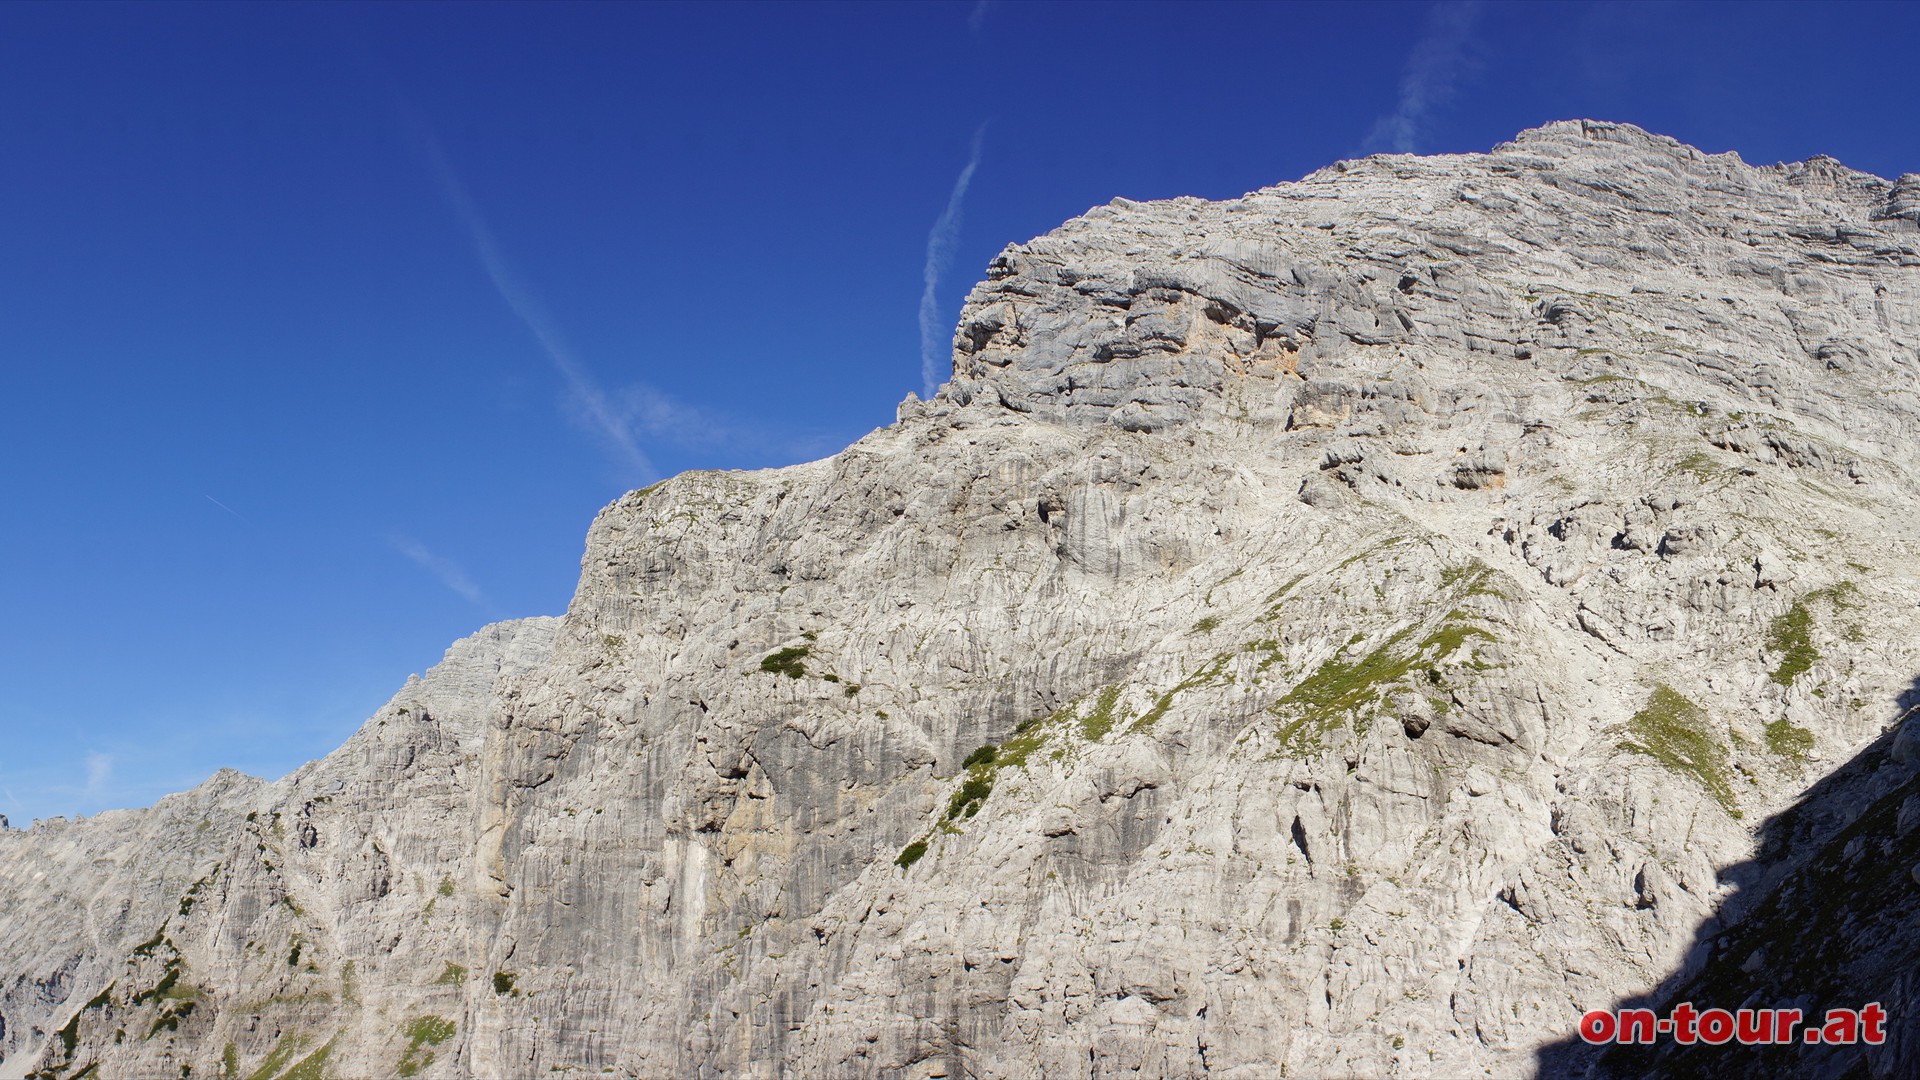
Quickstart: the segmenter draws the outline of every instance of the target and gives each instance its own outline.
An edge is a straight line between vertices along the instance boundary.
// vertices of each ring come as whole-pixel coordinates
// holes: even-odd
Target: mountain
[[[997,257],[961,312],[950,383],[833,458],[774,471],[688,473],[617,500],[595,519],[568,614],[487,627],[398,694],[337,752],[273,784],[227,773],[150,808],[0,833],[0,1071],[58,1076],[1359,1076],[1636,1074],[1649,1060],[1590,1049],[1575,1034],[1584,1012],[1627,1004],[1885,1006],[1891,1037],[1878,1048],[1653,1047],[1660,1068],[1735,1072],[1763,1053],[1774,1071],[1886,1077],[1920,1075],[1920,727],[1901,724],[1920,702],[1920,175],[1889,182],[1824,159],[1758,168],[1624,125],[1573,120],[1529,131],[1484,155],[1367,157],[1229,201],[1112,202]]]

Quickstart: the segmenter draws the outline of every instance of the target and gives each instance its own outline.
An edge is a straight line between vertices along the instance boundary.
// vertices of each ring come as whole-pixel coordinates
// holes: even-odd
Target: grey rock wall
[[[777,471],[685,474],[609,505],[594,522],[568,614],[488,628],[398,695],[337,753],[272,785],[228,774],[150,809],[0,834],[0,1069],[61,1075],[482,1075],[1241,1076],[1528,1075],[1563,1057],[1579,1014],[1716,969],[1720,936],[1846,828],[1866,797],[1823,801],[1789,855],[1768,847],[1770,823],[1825,776],[1895,752],[1920,659],[1913,503],[1920,358],[1920,251],[1907,188],[1822,159],[1759,169],[1621,124],[1548,124],[1484,155],[1369,157],[1223,203],[1116,201],[997,257],[961,313],[951,383],[833,458]]]

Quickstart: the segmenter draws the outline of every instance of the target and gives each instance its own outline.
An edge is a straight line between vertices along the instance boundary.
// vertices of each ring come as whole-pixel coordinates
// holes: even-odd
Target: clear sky
[[[335,747],[406,679],[486,621],[565,610],[592,514],[623,491],[689,468],[753,468],[813,460],[892,420],[895,403],[938,373],[960,300],[994,253],[1113,197],[1234,196],[1367,151],[1483,151],[1526,127],[1569,116],[1624,120],[1760,164],[1826,153],[1886,177],[1920,169],[1920,120],[1911,83],[1920,7],[1626,3],[1230,5],[967,2],[846,5],[27,4],[0,3],[0,814],[26,821],[148,803],[228,765],[273,778]]]

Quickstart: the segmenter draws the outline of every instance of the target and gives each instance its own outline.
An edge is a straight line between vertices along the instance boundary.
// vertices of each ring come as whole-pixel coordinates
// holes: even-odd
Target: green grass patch
[[[1070,722],[1078,722],[1080,734],[1091,741],[1101,739],[1127,719],[1118,702],[1125,687],[1117,683],[1102,689],[1082,717],[1077,710],[1086,700],[1062,708],[1049,715],[1031,717],[1020,722],[1003,744],[983,744],[963,759],[964,780],[951,796],[939,824],[922,838],[906,845],[894,861],[905,870],[925,855],[931,838],[939,832],[958,832],[953,823],[970,819],[978,814],[993,791],[1000,770],[1026,767],[1031,755],[1045,745],[1051,735]],[[1057,760],[1065,751],[1056,749],[1053,756]]]
[[[1442,590],[1458,590],[1456,598],[1461,599],[1483,595],[1507,599],[1506,594],[1493,585],[1493,581],[1497,574],[1496,570],[1481,560],[1475,559],[1463,566],[1442,568],[1440,577]]]
[[[1030,718],[1016,727],[1014,734],[999,746],[992,767],[996,770],[1002,768],[1024,768],[1033,752],[1045,743],[1052,728],[1064,721],[1071,711],[1064,708],[1044,718]],[[1117,695],[1117,687],[1112,690]]]
[[[1853,581],[1844,580],[1833,585],[1809,593],[1796,602],[1788,611],[1770,622],[1765,643],[1767,650],[1780,656],[1779,664],[1769,677],[1779,685],[1790,686],[1798,676],[1805,674],[1821,656],[1812,638],[1816,623],[1814,608],[1821,603],[1829,605],[1836,613],[1849,611],[1863,606],[1860,589]],[[1853,623],[1841,635],[1847,641],[1857,643],[1865,638],[1865,628]]]
[[[1720,478],[1733,471],[1718,461],[1710,454],[1702,450],[1694,450],[1683,457],[1677,464],[1680,469],[1693,475],[1701,481],[1708,481]]]
[[[1211,607],[1214,591],[1241,576],[1246,568],[1241,567],[1233,570],[1209,587],[1202,602]]]
[[[766,673],[781,674],[793,679],[799,679],[805,675],[806,671],[803,660],[810,655],[811,648],[808,644],[780,649],[762,659],[759,670]]]
[[[1619,744],[1621,749],[1651,757],[1669,770],[1694,777],[1732,816],[1741,816],[1734,802],[1728,771],[1727,750],[1707,731],[1708,719],[1704,709],[1669,686],[1661,684],[1652,691],[1645,706],[1631,718],[1628,724],[1629,738]]]
[[[272,1047],[260,1066],[248,1076],[248,1080],[270,1080],[281,1075],[295,1056],[312,1041],[308,1036],[291,1032],[282,1036],[278,1042]]]
[[[1364,656],[1349,661],[1338,654],[1325,660],[1269,709],[1281,720],[1277,734],[1282,745],[1299,753],[1319,748],[1326,733],[1345,723],[1362,737],[1370,730],[1372,715],[1383,705],[1393,689],[1420,675],[1429,686],[1441,686],[1446,680],[1439,663],[1477,639],[1492,641],[1495,635],[1475,622],[1480,617],[1459,608],[1449,611],[1429,633],[1415,641],[1420,626],[1402,628]],[[1455,589],[1464,586],[1469,594],[1483,587],[1487,576],[1468,568],[1449,582]],[[1465,665],[1473,671],[1486,671],[1494,666],[1474,658]]]
[[[1808,599],[1824,598],[1833,605],[1836,610],[1843,611],[1863,606],[1859,587],[1852,580],[1844,580],[1817,592]]]
[[[1205,634],[1217,629],[1220,624],[1219,619],[1210,615],[1201,618],[1194,623],[1189,632],[1197,634]]]
[[[1386,642],[1355,661],[1346,661],[1337,655],[1326,660],[1291,689],[1274,707],[1275,711],[1295,717],[1281,728],[1281,743],[1302,748],[1317,733],[1348,719],[1362,735],[1367,728],[1363,711],[1377,704],[1392,686],[1403,681],[1419,662],[1417,651],[1403,649],[1415,630],[1407,627],[1390,636]]]
[[[400,1077],[412,1077],[431,1064],[435,1057],[435,1052],[424,1049],[429,1046],[438,1046],[454,1035],[456,1028],[454,1022],[433,1015],[426,1015],[412,1019],[402,1031],[408,1037],[408,1045],[397,1065],[396,1072]]]
[[[456,1024],[452,1021],[433,1015],[425,1015],[412,1019],[403,1031],[413,1045],[440,1045],[456,1033]]]
[[[1781,686],[1790,686],[1797,677],[1808,670],[1820,656],[1812,641],[1813,615],[1804,602],[1796,602],[1786,613],[1773,619],[1769,626],[1766,644],[1769,651],[1781,654],[1781,661],[1769,677]]]
[[[1374,545],[1348,557],[1340,563],[1336,569],[1343,570],[1369,557],[1407,542],[1408,538],[1400,536],[1391,536]],[[1289,589],[1301,579],[1298,577],[1286,587]]]
[[[293,1067],[280,1074],[280,1080],[326,1080],[326,1060],[334,1054],[334,1043],[340,1042],[340,1035],[325,1041],[326,1045],[304,1057]]]
[[[970,818],[976,815],[993,788],[993,771],[991,765],[980,769],[976,769],[952,796],[944,817],[949,821],[959,818]]]
[[[1770,752],[1778,756],[1801,760],[1814,747],[1815,737],[1811,731],[1793,724],[1784,718],[1766,724],[1764,729],[1766,744]]]
[[[1297,575],[1270,593],[1262,602],[1266,609],[1258,619],[1259,622],[1271,622],[1279,617],[1283,600],[1294,588],[1307,578],[1308,574],[1303,572]]]
[[[446,961],[443,970],[433,982],[437,985],[458,985],[463,982],[468,973],[468,969],[451,961]]]
[[[1641,384],[1654,392],[1645,399],[1648,404],[1660,406],[1695,417],[1706,417],[1709,412],[1707,403],[1698,401],[1680,401],[1646,383]]]
[[[1116,720],[1115,711],[1118,700],[1123,690],[1122,685],[1116,684],[1102,690],[1090,712],[1080,720],[1081,735],[1089,741],[1098,741],[1112,731]]]
[[[1230,680],[1230,676],[1225,673],[1225,668],[1231,658],[1231,653],[1216,654],[1206,665],[1191,673],[1178,684],[1159,696],[1152,707],[1133,725],[1132,730],[1147,731],[1168,712],[1177,696],[1183,692]]]
[[[1419,648],[1420,655],[1436,662],[1446,658],[1468,644],[1473,639],[1493,640],[1494,634],[1468,621],[1476,617],[1469,613],[1458,609],[1449,612],[1441,626],[1421,641]],[[1477,671],[1490,670],[1492,665],[1476,659],[1467,662],[1467,666]],[[1429,670],[1429,682],[1441,682],[1438,670]]]
[[[1256,676],[1264,674],[1270,667],[1284,659],[1278,639],[1263,639],[1244,643],[1240,646],[1239,651],[1243,653],[1264,653],[1265,655],[1255,667],[1254,672]]]
[[[1068,706],[1044,717],[1031,717],[1021,722],[1003,744],[982,744],[962,761],[965,778],[950,798],[942,817],[942,827],[951,830],[953,821],[970,819],[978,814],[993,791],[998,773],[1006,768],[1025,768],[1031,755],[1044,745],[1052,732],[1076,717],[1076,707]],[[1090,740],[1102,739],[1123,717],[1116,716],[1116,707],[1124,687],[1116,684],[1101,691],[1087,715],[1079,718],[1080,733]],[[926,847],[923,839],[908,845],[894,861],[904,869],[925,854]]]

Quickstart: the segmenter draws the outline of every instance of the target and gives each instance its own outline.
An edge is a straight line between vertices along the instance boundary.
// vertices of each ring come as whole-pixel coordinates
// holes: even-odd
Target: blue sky
[[[0,809],[14,821],[147,803],[229,765],[272,778],[328,751],[451,641],[497,618],[564,611],[593,512],[625,490],[689,468],[756,468],[819,458],[892,419],[895,403],[923,386],[928,330],[938,373],[959,301],[994,252],[1114,197],[1231,196],[1374,150],[1481,151],[1536,123],[1578,116],[1625,120],[1758,163],[1826,153],[1886,177],[1920,169],[1920,123],[1910,84],[1920,7],[1634,3],[1293,5],[948,3],[837,5],[42,5],[0,4]]]

